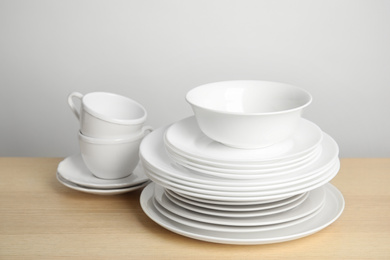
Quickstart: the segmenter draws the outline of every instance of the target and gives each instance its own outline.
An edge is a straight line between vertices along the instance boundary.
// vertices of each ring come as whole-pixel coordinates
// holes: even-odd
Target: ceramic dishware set
[[[142,140],[139,150],[140,159],[146,175],[153,181],[142,190],[140,202],[145,213],[154,221],[165,228],[181,235],[205,241],[229,244],[260,244],[281,242],[295,239],[310,235],[330,225],[341,215],[345,204],[342,194],[329,181],[338,173],[340,166],[338,145],[329,135],[325,133],[314,123],[302,117],[302,110],[312,102],[311,95],[302,89],[286,84],[262,81],[227,81],[203,85],[190,90],[187,94],[186,99],[193,109],[194,115],[155,130]]]
[[[139,146],[143,138],[153,129],[149,126],[144,125],[147,117],[147,113],[143,106],[131,99],[120,95],[104,92],[94,92],[84,95],[75,91],[68,96],[68,104],[81,125],[78,135],[80,153],[66,158],[59,165],[57,171],[57,179],[66,186],[73,189],[89,193],[103,195],[112,195],[127,192],[144,187],[148,184],[149,180],[139,162]],[[79,110],[73,101],[79,98],[80,104]]]

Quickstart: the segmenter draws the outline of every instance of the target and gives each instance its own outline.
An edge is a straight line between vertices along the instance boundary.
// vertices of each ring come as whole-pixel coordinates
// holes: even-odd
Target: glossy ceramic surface
[[[106,139],[89,137],[79,133],[79,141],[80,151],[85,164],[90,171],[96,176],[103,179],[116,179],[123,178],[131,174],[139,162],[139,146],[145,134],[146,134],[149,129],[145,128],[136,136],[124,139]]]
[[[94,188],[86,187],[70,182],[65,179],[57,172],[57,179],[60,183],[69,188],[86,193],[98,195],[116,195],[125,193],[130,192],[144,187],[150,182],[148,181],[132,186],[122,188],[112,189],[98,189]]]
[[[299,120],[296,131],[287,139],[272,146],[260,149],[238,149],[226,146],[209,138],[200,130],[194,117],[188,117],[172,124],[168,127],[164,136],[164,141],[166,145],[172,149],[176,150],[179,155],[201,163],[209,163],[216,166],[220,165],[235,166],[274,167],[299,160],[319,146],[323,138],[323,134],[320,128],[310,121],[303,119]]]
[[[165,191],[165,189],[158,185],[155,185],[155,198],[162,206],[171,211],[179,215],[184,216],[187,211],[190,215],[193,213],[199,215],[207,215],[213,219],[218,218],[225,218],[229,221],[238,221],[234,219],[243,219],[260,217],[269,216],[276,216],[276,214],[280,214],[288,211],[298,207],[307,199],[309,195],[312,197],[316,197],[315,203],[321,204],[321,202],[318,193],[321,193],[320,188],[310,192],[305,193],[305,195],[296,200],[282,206],[277,207],[270,209],[253,210],[249,211],[242,212],[223,210],[218,210],[206,208],[202,205],[198,206],[194,206],[193,204],[187,203],[177,199]],[[286,213],[283,217],[287,217]],[[317,192],[317,195],[312,195]],[[307,208],[308,211],[312,209]]]
[[[115,189],[124,188],[141,184],[149,180],[145,174],[143,169],[142,164],[138,164],[132,174],[124,178],[114,179],[110,180],[98,178],[89,171],[84,162],[80,154],[76,154],[66,158],[59,163],[57,170],[61,177],[67,181],[78,185],[90,188],[99,189]]]
[[[246,203],[235,204],[217,203],[210,203],[204,200],[200,200],[176,193],[173,191],[165,189],[165,193],[170,196],[184,203],[198,207],[219,211],[239,212],[243,212],[263,210],[268,210],[282,207],[295,202],[295,201],[299,200],[308,195],[308,192],[296,195],[284,199],[268,202],[263,202],[256,204],[244,204]]]
[[[239,148],[250,149],[270,146],[287,138],[292,134],[296,127],[301,116],[303,108],[309,105],[312,99],[309,93],[301,89],[294,86],[282,83],[263,81],[230,81],[211,83],[194,88],[187,93],[186,99],[193,109],[198,124],[203,133],[213,140],[220,142],[226,145]]]
[[[172,218],[168,218],[157,209],[154,202],[154,184],[150,184],[142,192],[140,200],[141,206],[146,214],[155,222],[171,231],[184,236],[205,241],[228,244],[262,244],[282,242],[300,238],[310,235],[323,229],[334,222],[341,214],[344,208],[345,204],[342,194],[331,184],[324,184],[325,196],[324,206],[314,216],[294,224],[279,228],[267,230],[253,231],[244,230],[243,227],[237,227],[242,230],[237,232],[229,231],[218,231],[211,229],[206,225],[197,226],[180,223]],[[192,221],[190,223],[197,223]]]
[[[331,170],[319,178],[301,183],[298,185],[293,185],[277,189],[273,189],[243,192],[241,192],[208,190],[187,185],[180,185],[176,183],[165,180],[163,177],[157,177],[149,172],[145,167],[146,174],[152,181],[168,189],[175,191],[176,193],[183,194],[193,197],[201,198],[209,200],[221,201],[238,202],[263,201],[275,199],[280,199],[306,192],[321,186],[330,181],[339,171],[339,164],[336,164]]]
[[[157,175],[164,175],[164,178],[175,178],[175,182],[198,183],[204,185],[236,187],[253,186],[259,186],[294,181],[315,174],[332,166],[338,159],[338,147],[334,140],[327,135],[322,144],[322,154],[320,158],[311,164],[305,169],[300,169],[299,171],[283,174],[278,173],[270,174],[259,174],[255,176],[249,176],[241,175],[234,177],[234,175],[229,175],[230,179],[206,175],[186,168],[176,164],[171,161],[165,150],[163,140],[163,135],[166,127],[162,127],[145,137],[140,146],[140,157],[142,162],[147,169],[153,172]]]
[[[137,102],[129,98],[117,94],[104,92],[92,92],[84,95],[78,92],[73,92],[68,97],[68,103],[72,111],[80,122],[80,130],[84,135],[97,138],[125,138],[129,136],[136,135],[140,132],[143,125],[147,117],[147,113],[144,107]],[[78,109],[73,101],[76,98],[81,101],[81,107]]]

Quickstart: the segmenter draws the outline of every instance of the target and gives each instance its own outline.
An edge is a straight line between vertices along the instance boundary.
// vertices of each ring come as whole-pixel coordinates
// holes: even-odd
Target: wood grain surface
[[[307,237],[287,242],[265,245],[254,245],[248,246],[219,244],[200,241],[178,235],[159,226],[144,214],[139,203],[140,191],[112,196],[102,196],[83,193],[65,187],[56,180],[56,169],[62,158],[0,158],[0,259],[390,259],[390,158],[378,159],[341,159],[341,172],[331,181],[343,194],[347,205],[340,218],[330,226],[319,232]]]

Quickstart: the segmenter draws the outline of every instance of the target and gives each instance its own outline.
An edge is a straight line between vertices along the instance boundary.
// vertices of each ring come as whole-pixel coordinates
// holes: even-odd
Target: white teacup
[[[147,113],[144,107],[132,99],[116,94],[104,92],[92,92],[85,95],[78,92],[73,92],[68,97],[68,104],[80,122],[80,130],[83,135],[98,138],[126,138],[132,135],[140,133],[147,117]],[[74,98],[79,98],[81,101],[81,106],[80,111],[77,109],[73,101]]]
[[[130,175],[136,167],[139,161],[139,145],[143,138],[151,130],[149,126],[144,126],[139,134],[128,138],[112,139],[107,139],[95,138],[86,136],[79,132],[79,144],[82,157],[86,166],[96,177],[104,179],[119,179]]]

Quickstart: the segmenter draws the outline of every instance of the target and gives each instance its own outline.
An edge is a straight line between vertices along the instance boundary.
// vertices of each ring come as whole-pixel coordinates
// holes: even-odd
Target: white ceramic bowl
[[[104,92],[92,92],[84,95],[78,92],[73,92],[68,97],[68,104],[80,122],[80,130],[83,135],[99,138],[127,138],[128,135],[139,134],[147,118],[147,113],[144,107],[137,102],[129,98],[117,94]],[[80,110],[77,109],[73,101],[74,97],[81,100],[81,106]]]
[[[186,100],[191,106],[193,110],[198,124],[203,133],[210,138],[231,147],[250,149],[266,147],[282,141],[289,137],[293,132],[298,124],[303,108],[307,106],[311,103],[312,99],[311,95],[306,91],[291,85],[275,82],[243,80],[241,81],[226,81],[206,84],[195,88],[189,91],[186,96]]]
[[[140,134],[126,138],[116,139],[105,139],[88,137],[79,132],[79,144],[82,157],[85,164],[90,171],[97,177],[103,179],[117,179],[125,177],[131,174],[136,167],[139,161],[139,146],[144,136],[150,128],[148,127],[144,127]]]

